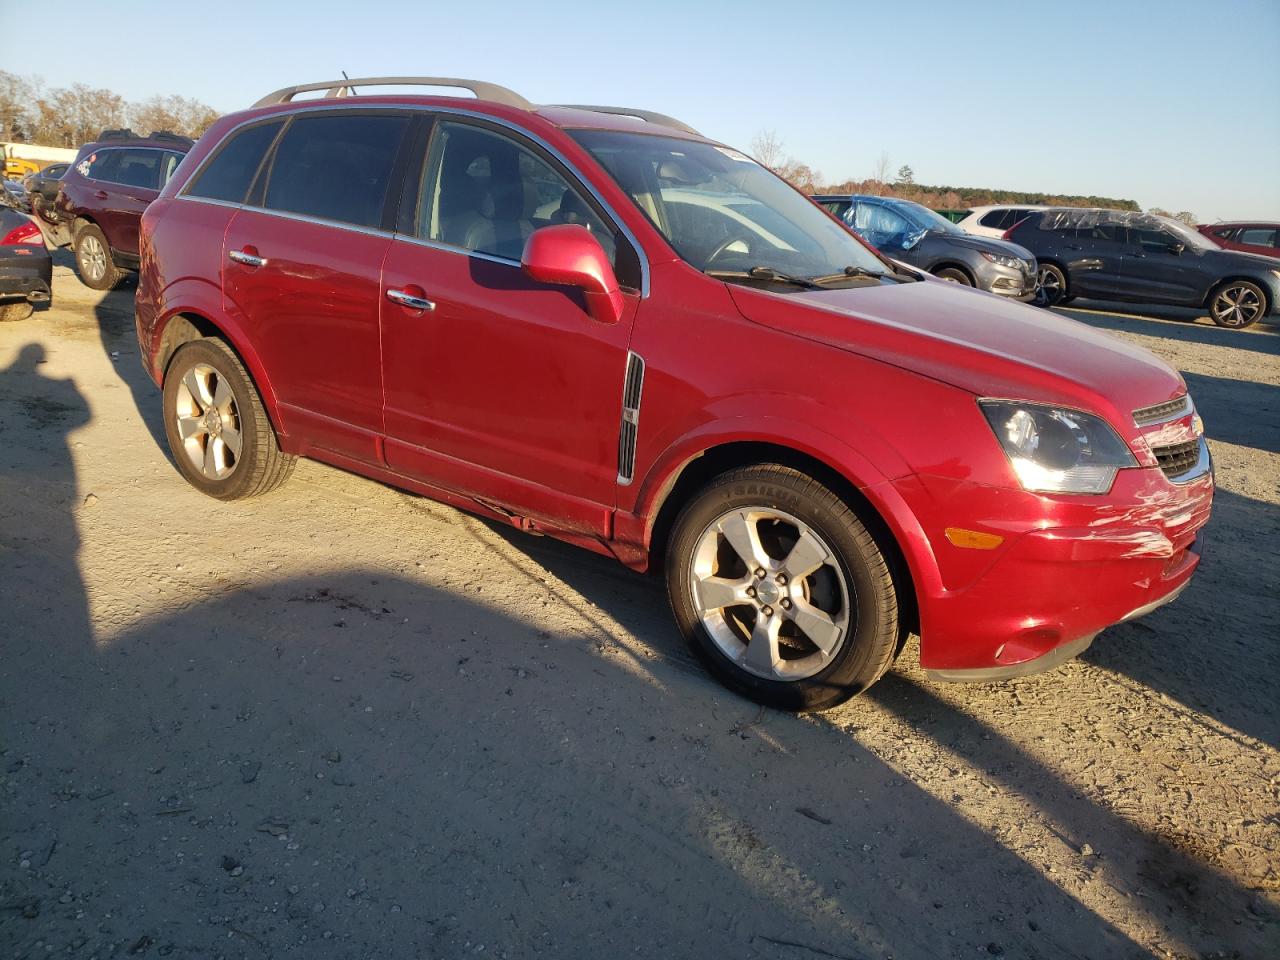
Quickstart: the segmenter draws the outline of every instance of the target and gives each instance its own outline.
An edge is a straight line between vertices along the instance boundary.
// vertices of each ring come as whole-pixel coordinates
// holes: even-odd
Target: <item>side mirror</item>
[[[585,226],[571,224],[563,224],[539,228],[526,241],[521,260],[522,269],[533,281],[574,287],[583,291],[588,314],[599,322],[613,324],[621,320],[624,302],[615,273],[602,247]]]
[[[1168,251],[1174,255],[1181,255],[1186,249],[1185,244],[1180,241],[1176,241],[1168,245]]]
[[[919,230],[906,236],[902,241],[901,245],[904,250],[910,250],[915,248],[924,238],[928,232],[927,230]]]

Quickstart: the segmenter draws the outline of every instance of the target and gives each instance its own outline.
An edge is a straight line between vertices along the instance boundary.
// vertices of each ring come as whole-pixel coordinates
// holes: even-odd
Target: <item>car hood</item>
[[[930,234],[930,238],[940,243],[956,247],[960,247],[1028,260],[1034,259],[1034,255],[1030,251],[1023,247],[1007,241],[986,237],[945,233]]]
[[[1133,410],[1179,397],[1186,389],[1179,373],[1150,352],[1053,312],[1012,302],[972,289],[930,279],[909,283],[783,294],[730,284],[730,294],[745,319],[903,368],[982,396],[1056,403],[1103,414],[1126,433]]]
[[[1212,258],[1213,262],[1221,264],[1220,269],[1260,269],[1273,271],[1277,269],[1277,258],[1268,255],[1245,251],[1222,248],[1202,251],[1201,256]]]

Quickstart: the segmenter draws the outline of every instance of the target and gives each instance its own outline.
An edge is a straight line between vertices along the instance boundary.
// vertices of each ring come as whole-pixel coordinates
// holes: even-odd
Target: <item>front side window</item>
[[[236,203],[243,203],[265,153],[283,124],[282,120],[252,126],[235,134],[217,150],[186,191],[187,195]]]
[[[263,204],[267,208],[365,227],[381,227],[394,163],[409,122],[406,115],[346,113],[296,117],[279,140],[268,177]]]
[[[736,150],[696,141],[616,131],[576,130],[570,134],[587,149],[684,260],[700,271],[747,275],[760,270],[806,279],[843,275],[849,267],[882,273],[888,267],[809,200],[759,164]]]
[[[112,180],[122,185],[151,190],[160,190],[161,178],[167,158],[172,155],[163,151],[148,149],[123,149],[119,151],[120,159]]]
[[[877,249],[889,250],[896,246],[900,248],[906,242],[909,235],[919,232],[901,213],[886,205],[872,202],[860,201],[855,206],[851,224],[856,232]]]
[[[997,209],[991,211],[986,214],[979,220],[979,224],[984,227],[996,229],[1005,229],[1011,224],[1011,211],[1004,209]]]
[[[586,200],[546,160],[507,136],[470,124],[441,121],[433,133],[418,203],[415,231],[420,238],[519,262],[528,237],[538,228],[556,224],[578,224],[591,231],[617,269],[618,238]]]

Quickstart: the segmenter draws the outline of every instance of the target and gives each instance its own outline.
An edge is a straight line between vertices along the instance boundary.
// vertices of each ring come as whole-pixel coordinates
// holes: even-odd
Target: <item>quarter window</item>
[[[418,237],[518,262],[528,237],[538,228],[556,224],[578,224],[589,230],[615,264],[618,241],[613,231],[575,188],[543,158],[506,136],[473,125],[444,121],[438,123],[428,153],[415,221]]]
[[[366,227],[381,227],[395,160],[409,123],[405,115],[349,114],[308,116],[295,118],[278,142],[262,202],[266,208]]]
[[[276,121],[250,127],[232,136],[215,154],[186,191],[187,195],[237,203],[243,202],[264,155],[284,121]]]

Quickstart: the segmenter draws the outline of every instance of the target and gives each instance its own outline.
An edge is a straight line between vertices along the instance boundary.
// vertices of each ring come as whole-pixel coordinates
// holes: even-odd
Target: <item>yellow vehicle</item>
[[[4,162],[4,169],[3,176],[7,179],[20,179],[29,174],[37,172],[41,169],[42,165],[34,161],[22,158],[12,157],[5,157]]]

